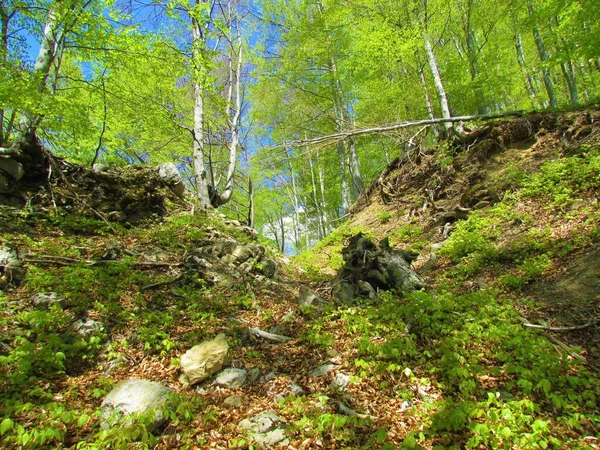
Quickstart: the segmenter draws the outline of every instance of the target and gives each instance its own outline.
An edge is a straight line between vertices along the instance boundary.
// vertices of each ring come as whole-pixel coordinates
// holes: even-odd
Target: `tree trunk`
[[[489,114],[490,108],[485,103],[484,95],[478,79],[480,75],[479,70],[477,40],[474,31],[469,27],[467,34],[467,48],[469,59],[469,65],[471,80],[474,84],[475,98],[476,96],[478,114]]]
[[[438,98],[440,105],[443,118],[450,118],[451,116],[448,102],[445,90],[442,81],[435,56],[433,49],[428,36],[424,35],[424,41],[427,58],[434,81]],[[443,125],[446,129],[450,129],[453,125],[449,122],[447,122]]]
[[[247,220],[247,225],[252,228],[254,228],[254,214],[255,210],[254,205],[254,192],[252,180],[249,174],[248,179],[248,184],[249,204],[249,208]]]
[[[526,62],[524,50],[522,40],[520,33],[515,33],[515,47],[517,52],[518,62],[522,73],[524,77],[526,90],[528,91],[530,97],[536,104],[539,103],[533,78],[530,72]]]
[[[424,68],[422,63],[419,57],[417,52],[415,52],[415,57],[417,64],[417,69],[420,81],[424,94],[426,107],[429,119],[435,119],[435,114],[433,104],[429,95],[425,74]],[[437,126],[434,126],[433,129],[436,136],[440,133]],[[386,159],[389,164],[389,156],[386,150]]]
[[[229,144],[229,160],[225,190],[217,196],[216,206],[224,205],[231,200],[234,187],[234,178],[237,160],[237,154],[239,143],[239,127],[241,112],[241,75],[243,56],[243,48],[241,35],[236,24],[237,40],[237,61],[235,75],[232,66],[234,50],[231,50],[232,54],[230,61],[230,86],[226,110],[226,116],[230,126],[230,130],[231,140]],[[235,79],[235,110],[233,114],[233,118],[230,118],[231,112],[232,93],[231,90],[234,84]]]
[[[556,108],[558,104],[555,93],[550,71],[548,67],[545,65],[549,58],[549,56],[545,48],[543,39],[537,25],[534,25],[532,31],[538,52],[542,65],[543,78],[550,104],[554,108]],[[527,8],[530,17],[534,16],[533,4],[532,0],[528,0]]]
[[[197,194],[197,198],[202,209],[211,207],[211,199],[209,193],[207,175],[204,159],[204,107],[203,88],[201,84],[201,80],[197,79],[194,83],[194,109],[193,116],[194,120],[193,133],[193,151],[192,155]],[[196,19],[192,17],[193,60],[194,64],[200,59],[201,48],[205,45],[201,25]],[[195,66],[196,76],[199,77],[200,68]],[[200,0],[196,0],[196,4],[199,4]]]

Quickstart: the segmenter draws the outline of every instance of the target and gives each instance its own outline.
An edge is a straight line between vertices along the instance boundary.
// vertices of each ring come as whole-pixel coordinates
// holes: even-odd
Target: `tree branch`
[[[523,115],[523,111],[511,111],[505,113],[464,116],[403,122],[386,125],[378,127],[362,128],[342,131],[338,133],[327,135],[305,140],[295,140],[286,142],[273,146],[273,148],[290,147],[301,147],[319,144],[339,141],[354,137],[375,134],[380,134],[416,126],[425,126],[443,123],[451,123],[464,121],[485,120],[507,117],[518,117]]]

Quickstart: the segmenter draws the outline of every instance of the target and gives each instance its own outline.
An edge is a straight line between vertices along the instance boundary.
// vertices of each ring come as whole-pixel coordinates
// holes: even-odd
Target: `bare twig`
[[[555,327],[538,325],[527,322],[523,322],[522,325],[525,327],[545,330],[557,332],[567,332],[581,330],[588,328],[596,323],[591,321],[586,324],[577,326],[567,327]]]
[[[249,328],[250,333],[255,336],[266,340],[271,342],[278,343],[283,343],[293,339],[290,337],[274,334],[267,332],[255,327],[251,327],[253,328]]]

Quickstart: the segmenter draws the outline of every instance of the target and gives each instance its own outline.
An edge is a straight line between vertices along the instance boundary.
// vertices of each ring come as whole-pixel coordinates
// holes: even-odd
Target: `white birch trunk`
[[[198,202],[202,208],[209,208],[211,204],[208,188],[207,172],[204,160],[204,94],[201,80],[196,80],[193,85],[194,89],[194,106],[193,117],[194,121],[193,132],[193,154],[192,154],[194,173],[196,184]],[[198,60],[198,55],[201,48],[205,45],[202,32],[200,25],[196,19],[192,18],[193,58],[195,65]],[[196,77],[200,77],[199,73],[199,68],[196,68]]]
[[[442,81],[435,56],[429,37],[425,34],[424,39],[425,48],[428,62],[434,81],[434,83],[440,105],[443,118],[449,118],[451,117],[446,93]],[[444,127],[449,130],[453,125],[449,122],[445,122]]]

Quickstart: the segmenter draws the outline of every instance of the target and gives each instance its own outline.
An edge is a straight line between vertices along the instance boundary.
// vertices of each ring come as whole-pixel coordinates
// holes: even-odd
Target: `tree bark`
[[[531,74],[527,65],[523,46],[521,34],[519,33],[515,33],[515,47],[517,52],[518,62],[522,73],[524,77],[525,85],[531,99],[536,103],[538,102],[537,94],[533,78]]]
[[[451,117],[447,97],[440,74],[435,56],[429,37],[425,34],[424,39],[424,44],[428,62],[434,81],[438,98],[440,105],[443,118],[447,119]],[[444,127],[449,130],[453,125],[449,122],[445,122]]]
[[[234,178],[237,162],[237,157],[239,142],[239,128],[241,113],[241,76],[243,56],[243,48],[241,35],[238,28],[236,23],[237,59],[235,74],[232,67],[235,51],[231,48],[230,68],[229,72],[230,80],[230,87],[226,110],[226,116],[229,123],[229,129],[231,137],[229,144],[229,161],[225,189],[222,193],[217,196],[216,202],[216,206],[224,205],[230,201],[234,190]],[[235,84],[235,109],[232,118],[231,113],[232,94],[231,89]],[[231,44],[233,47],[233,38]]]
[[[194,109],[193,116],[194,120],[193,135],[193,151],[192,155],[197,194],[197,198],[201,207],[205,209],[211,207],[211,201],[208,188],[207,171],[205,166],[204,157],[204,94],[202,84],[202,80],[196,79],[193,84],[194,96]],[[200,58],[200,54],[205,44],[203,32],[201,25],[196,18],[192,17],[193,61],[195,65]],[[196,77],[200,79],[201,68],[195,67]],[[199,5],[202,0],[196,0],[196,5]]]
[[[534,25],[532,31],[538,52],[542,65],[542,71],[544,83],[550,104],[555,109],[558,105],[557,99],[556,97],[550,71],[546,64],[549,59],[549,56],[545,48],[543,39],[537,25]],[[530,17],[534,16],[533,4],[532,0],[528,0],[527,8]]]
[[[479,69],[477,41],[476,36],[469,23],[469,27],[467,31],[467,48],[469,59],[469,64],[471,80],[474,84],[475,98],[476,96],[478,114],[489,114],[490,108],[486,105],[482,87],[478,84],[480,73]]]

